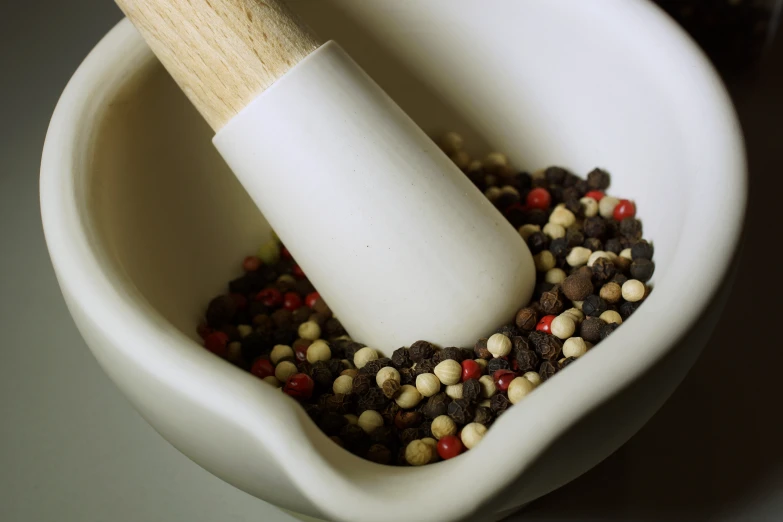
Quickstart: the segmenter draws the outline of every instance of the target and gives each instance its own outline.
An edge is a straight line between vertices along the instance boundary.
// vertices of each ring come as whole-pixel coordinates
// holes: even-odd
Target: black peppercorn
[[[421,424],[424,419],[424,417],[422,413],[414,411],[409,411],[399,410],[394,419],[394,424],[400,431],[410,428],[417,428]]]
[[[311,368],[309,373],[316,385],[324,389],[331,389],[335,376],[324,361],[317,361]]]
[[[490,426],[494,420],[494,416],[491,409],[487,407],[479,406],[476,410],[473,421],[482,424],[486,426]]]
[[[205,317],[207,324],[213,328],[219,328],[225,324],[231,322],[235,315],[237,310],[236,303],[233,297],[229,295],[225,295],[216,297],[209,302],[206,312]]]
[[[295,288],[296,292],[303,296],[305,296],[315,291],[315,289],[311,282],[306,279],[301,280],[297,280]]]
[[[462,393],[463,399],[471,403],[475,403],[480,399],[482,391],[482,387],[477,379],[469,379],[462,382]]]
[[[307,307],[303,306],[294,311],[291,318],[294,325],[299,325],[304,322],[308,320],[311,314],[311,310]]]
[[[642,237],[642,222],[634,218],[628,217],[620,221],[619,230],[620,234],[625,237],[630,239],[637,240]]]
[[[425,359],[417,363],[414,369],[414,376],[420,375],[424,373],[432,373],[437,363],[434,362],[433,359]]]
[[[552,240],[549,247],[550,252],[556,257],[565,257],[567,254],[569,248],[565,237],[563,237]]]
[[[608,172],[598,168],[596,168],[587,174],[587,184],[590,190],[604,190],[609,187],[611,178]]]
[[[400,443],[404,446],[406,446],[415,440],[419,439],[419,432],[417,428],[409,428],[400,432],[399,437]]]
[[[419,438],[433,437],[431,430],[431,426],[432,422],[427,420],[425,420],[420,424],[418,428],[419,434]]]
[[[585,277],[580,273],[575,273],[566,278],[561,285],[561,289],[567,298],[573,301],[582,301],[592,294],[594,289],[590,277]]]
[[[274,311],[270,316],[274,323],[276,327],[281,328],[286,327],[290,328],[293,324],[293,320],[292,318],[293,314],[289,309],[281,308]]]
[[[622,250],[622,245],[619,239],[615,238],[610,238],[605,242],[604,246],[604,250],[615,254],[619,254]]]
[[[356,406],[356,397],[352,394],[330,394],[325,401],[325,410],[341,414],[345,414],[354,410]]]
[[[373,444],[368,450],[366,454],[366,458],[371,461],[380,464],[389,464],[391,460],[392,454],[388,447],[380,444]]]
[[[630,302],[626,301],[621,304],[618,311],[623,319],[624,321],[633,314],[640,305],[642,301],[636,302]]]
[[[539,300],[539,302],[542,312],[547,315],[556,315],[561,313],[564,309],[564,303],[559,290],[557,291],[550,290],[542,294]]]
[[[326,322],[329,318],[328,314],[320,313],[316,312],[310,314],[308,320],[317,323],[319,327],[324,328]]]
[[[535,329],[538,319],[536,310],[530,307],[526,307],[519,310],[516,315],[515,320],[516,326],[522,330],[527,331],[531,331]],[[476,346],[482,341],[484,342],[483,347],[486,348],[486,339],[480,339]],[[481,358],[489,358],[479,354],[477,350],[475,354]],[[487,350],[487,354],[491,355]]]
[[[539,331],[530,333],[529,340],[534,346],[535,351],[538,356],[544,359],[553,360],[558,357],[562,349],[562,343],[559,339],[552,335],[551,335]]]
[[[359,396],[366,394],[372,385],[374,381],[372,377],[368,375],[358,374],[353,378],[352,385],[352,392]]]
[[[547,224],[548,220],[548,214],[546,211],[539,209],[531,209],[527,214],[525,220],[526,223],[542,227]]]
[[[272,345],[290,345],[296,338],[296,333],[293,327],[289,325],[289,327],[282,328],[275,330],[272,334]]]
[[[530,371],[534,371],[538,364],[539,359],[534,350],[526,349],[516,352],[515,357],[519,370],[525,372]]]
[[[585,219],[583,226],[584,235],[588,238],[594,238],[603,239],[606,234],[606,223],[603,217],[599,216],[593,216]]]
[[[363,429],[354,424],[347,424],[342,427],[339,436],[347,448],[353,447],[366,440],[367,436]]]
[[[401,385],[411,384],[415,384],[415,378],[414,371],[409,368],[401,368],[399,371],[401,379]]]
[[[597,343],[601,339],[600,335],[601,327],[606,323],[598,317],[587,317],[581,322],[579,332],[581,337],[586,341],[593,343]]]
[[[392,362],[390,358],[385,357],[378,359],[372,360],[366,363],[365,366],[359,369],[359,374],[364,374],[374,376],[383,368],[389,366],[393,366]]]
[[[435,347],[429,341],[419,340],[412,344],[409,349],[409,355],[412,361],[417,363],[425,359],[428,359],[432,357],[435,351]]]
[[[576,216],[583,216],[583,208],[580,201],[578,196],[566,195],[564,192],[564,196],[563,200],[566,208],[570,211]]]
[[[546,169],[544,174],[547,182],[551,185],[562,185],[565,179],[568,174],[567,170],[557,166],[553,166]]]
[[[490,408],[493,413],[497,416],[501,415],[504,412],[511,406],[511,404],[506,395],[501,393],[496,393],[498,394],[493,395],[490,401]]]
[[[618,323],[606,323],[608,324],[604,324],[601,328],[600,334],[601,340],[603,340],[611,334],[616,328],[620,326]]]
[[[389,425],[393,424],[396,415],[401,409],[394,401],[390,401],[380,412],[384,420],[385,424]]]
[[[598,295],[592,294],[583,300],[582,311],[586,316],[593,316],[597,317],[607,310],[607,305],[606,301],[601,298]]]
[[[539,253],[547,248],[548,244],[548,236],[547,236],[541,232],[535,232],[528,237],[527,242],[530,252],[534,255]]]
[[[595,261],[592,267],[593,275],[592,279],[594,283],[602,284],[612,278],[617,273],[617,269],[614,263],[609,259],[601,257]]]
[[[323,432],[328,435],[338,435],[347,421],[344,415],[332,412],[325,412],[322,416],[318,425]]]
[[[654,252],[653,246],[645,240],[641,239],[635,244],[631,248],[631,254],[633,260],[642,259],[651,260]]]
[[[347,334],[344,328],[338,319],[331,317],[326,323],[323,330],[326,338],[331,339]]]
[[[569,249],[577,246],[581,246],[584,242],[585,237],[581,229],[576,226],[572,226],[567,229],[565,238]]]
[[[628,280],[627,276],[621,273],[616,273],[614,277],[610,280],[616,283],[621,286]]]
[[[487,367],[487,371],[491,376],[495,372],[499,370],[506,370],[510,369],[510,365],[508,361],[504,359],[500,358],[493,358],[489,360]]]
[[[383,409],[389,401],[380,388],[375,387],[371,387],[367,392],[359,396],[358,403],[358,409],[359,413],[368,410],[374,410],[378,411]]]
[[[443,392],[441,392],[429,398],[422,409],[422,413],[429,419],[434,419],[439,416],[446,414],[448,405],[452,400]]]
[[[650,280],[654,272],[655,266],[653,262],[644,258],[640,258],[635,260],[631,263],[630,270],[631,276],[639,281],[646,282]]]
[[[562,359],[558,362],[558,368],[561,370],[576,360],[576,358],[574,357],[570,357]]]
[[[313,421],[317,423],[323,413],[323,409],[317,404],[308,403],[303,405],[304,409],[307,414]]]
[[[381,444],[388,447],[396,446],[397,438],[395,430],[391,425],[391,421],[388,425],[379,427],[372,431],[370,438],[371,442],[375,444]]]
[[[447,347],[440,350],[440,360],[454,360],[461,363],[463,359],[462,358],[462,353],[461,349],[454,347]]]
[[[550,361],[544,361],[539,368],[539,375],[541,378],[542,382],[550,378],[556,373],[557,369],[554,364]]]
[[[593,238],[587,237],[583,244],[584,247],[592,251],[602,250],[603,246],[601,240],[597,238]]]
[[[268,355],[274,345],[271,332],[257,332],[259,331],[248,334],[241,342],[241,352],[244,359],[248,361],[252,361],[261,356]]]
[[[462,425],[470,423],[472,421],[475,414],[475,408],[465,399],[457,399],[448,404],[447,413],[456,424]]]
[[[266,283],[261,275],[257,272],[250,272],[229,282],[229,290],[231,293],[249,296],[258,293]]]
[[[404,368],[408,368],[412,365],[412,361],[410,358],[408,349],[404,347],[394,350],[391,359],[393,364],[398,370]]]
[[[476,358],[485,359],[489,359],[493,356],[490,353],[487,348],[487,338],[478,339],[474,346],[474,353]]]
[[[496,329],[494,333],[499,333],[504,335],[510,338],[511,337],[520,335],[520,332],[515,325],[511,324],[507,324],[500,327]]]

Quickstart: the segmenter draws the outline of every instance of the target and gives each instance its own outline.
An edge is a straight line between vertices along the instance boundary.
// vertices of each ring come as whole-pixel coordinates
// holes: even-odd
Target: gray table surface
[[[38,199],[38,166],[48,120],[65,83],[91,47],[122,16],[110,0],[13,2],[0,5],[0,276],[0,522],[289,521],[294,519],[220,481],[181,455],[145,423],[97,366],[71,321],[54,278],[41,230]],[[535,503],[512,520],[783,520],[783,434],[780,403],[783,344],[778,337],[781,286],[779,265],[762,256],[780,250],[780,199],[783,139],[783,46],[781,41],[760,72],[731,84],[746,135],[752,174],[751,197],[745,251],[733,297],[710,344],[690,375],[657,416],[621,450],[584,476]]]

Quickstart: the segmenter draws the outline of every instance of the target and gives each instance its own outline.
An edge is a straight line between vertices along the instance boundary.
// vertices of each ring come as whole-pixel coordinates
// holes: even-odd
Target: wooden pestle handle
[[[256,97],[320,45],[318,39],[288,8],[282,0],[115,0],[120,8],[140,32],[150,47],[197,109],[216,132]]]

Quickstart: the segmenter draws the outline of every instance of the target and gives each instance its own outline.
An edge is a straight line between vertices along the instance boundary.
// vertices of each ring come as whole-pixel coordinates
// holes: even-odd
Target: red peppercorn
[[[516,375],[513,371],[509,370],[497,370],[493,375],[493,379],[498,389],[503,391],[507,391],[510,384],[516,377]]]
[[[466,381],[470,379],[479,379],[482,373],[482,369],[480,365],[474,360],[470,359],[466,359],[461,363],[462,369],[462,381]]]
[[[595,200],[600,202],[601,199],[605,196],[604,192],[603,192],[599,190],[593,190],[593,191],[586,192],[585,197],[589,197]]]
[[[205,340],[208,335],[212,333],[212,330],[206,323],[202,322],[198,324],[197,329],[197,334],[203,339],[201,340]]]
[[[306,374],[302,373],[298,373],[289,377],[283,389],[284,393],[298,400],[306,400],[311,397],[314,387],[314,380]]]
[[[252,272],[257,271],[260,267],[262,263],[261,259],[255,256],[247,256],[243,262],[243,269],[248,272]]]
[[[614,209],[613,216],[615,220],[620,221],[626,218],[634,217],[636,213],[636,209],[635,205],[632,201],[628,200],[620,200]]]
[[[517,210],[521,211],[525,210],[524,206],[520,203],[514,203],[507,207],[506,207],[504,211],[503,210],[504,215],[507,215]]]
[[[291,254],[288,249],[284,246],[282,246],[281,249],[281,258],[289,260],[293,259],[292,255]]]
[[[229,337],[226,333],[219,331],[215,331],[206,336],[205,341],[205,347],[211,352],[222,357],[226,356],[228,351],[227,347],[229,341]]]
[[[297,264],[292,268],[292,272],[295,277],[299,279],[303,279],[307,277],[306,276],[301,267]]]
[[[306,360],[307,351],[309,347],[312,342],[308,341],[301,343],[298,341],[294,343],[294,348],[295,356],[298,361],[303,362]]]
[[[283,301],[283,297],[280,291],[274,288],[267,288],[262,290],[256,295],[255,300],[262,302],[265,306],[272,307],[279,307]]]
[[[457,456],[463,452],[464,447],[461,441],[457,436],[451,435],[443,436],[438,442],[437,447],[438,454],[442,459],[447,460]]]
[[[284,308],[293,312],[294,311],[302,306],[302,301],[301,297],[297,294],[293,292],[288,292],[284,294],[283,301],[283,306]]]
[[[313,307],[316,301],[320,298],[320,294],[317,292],[313,292],[309,294],[308,294],[305,299],[305,305],[311,308]]]
[[[237,308],[241,310],[246,308],[247,306],[247,298],[240,294],[231,294],[231,296]]]
[[[543,188],[535,188],[529,192],[526,200],[527,206],[531,209],[536,209],[547,210],[551,203],[551,197],[548,191]]]
[[[263,358],[257,358],[253,363],[251,369],[251,373],[256,376],[262,379],[266,377],[273,376],[275,375],[275,369],[273,365],[270,360]]]
[[[511,364],[512,368],[515,372],[518,371],[519,371],[519,364],[516,358],[511,361]]]
[[[540,321],[537,323],[536,328],[537,331],[541,331],[545,333],[551,333],[551,322],[555,319],[556,315],[547,315],[542,317]]]

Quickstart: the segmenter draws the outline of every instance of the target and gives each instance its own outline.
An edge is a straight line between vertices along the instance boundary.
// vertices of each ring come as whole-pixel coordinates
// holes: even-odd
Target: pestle
[[[516,310],[531,298],[536,277],[532,256],[521,236],[448,157],[334,41],[322,42],[279,0],[115,0],[215,133],[213,144],[352,338],[388,353],[422,338],[444,346],[467,347],[512,320]]]

